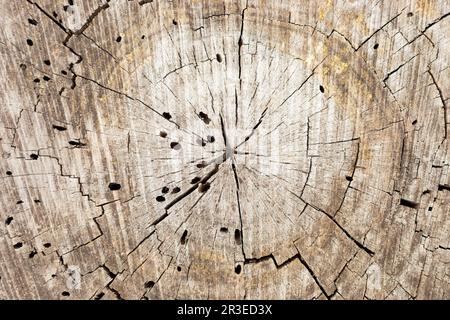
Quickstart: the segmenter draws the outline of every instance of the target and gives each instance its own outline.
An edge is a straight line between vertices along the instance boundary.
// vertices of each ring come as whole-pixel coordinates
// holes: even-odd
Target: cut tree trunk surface
[[[1,152],[0,299],[434,299],[450,299],[450,110],[450,1],[311,1],[245,0],[241,1],[1,0],[0,49],[1,87],[0,134]]]

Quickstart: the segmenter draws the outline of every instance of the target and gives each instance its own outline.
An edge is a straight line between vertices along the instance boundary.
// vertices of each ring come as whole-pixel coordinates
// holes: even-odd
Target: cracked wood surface
[[[0,299],[450,299],[450,153],[448,136],[450,79],[450,1],[305,1],[245,0],[239,1],[1,0],[0,56],[1,80],[0,143],[1,148],[0,175],[4,190],[0,193]]]

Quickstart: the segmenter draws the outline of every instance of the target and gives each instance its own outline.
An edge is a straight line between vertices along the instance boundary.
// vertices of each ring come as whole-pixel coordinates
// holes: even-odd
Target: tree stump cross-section
[[[0,133],[0,177],[4,187],[0,195],[0,299],[450,299],[450,153],[449,149],[450,37],[450,1],[293,1],[259,0],[223,1],[27,0],[13,1],[1,0],[0,47],[1,88]]]

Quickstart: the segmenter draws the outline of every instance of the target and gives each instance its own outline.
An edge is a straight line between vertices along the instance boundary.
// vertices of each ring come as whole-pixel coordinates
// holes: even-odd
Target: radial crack
[[[243,35],[244,27],[245,11],[247,10],[248,6],[248,1],[246,4],[246,7],[242,10],[241,15],[241,25],[239,38],[238,43],[238,76],[240,84],[240,87],[242,87],[242,77],[241,79],[242,73],[242,55]]]
[[[436,88],[439,94],[439,96],[443,106],[444,120],[444,140],[447,139],[447,110],[446,101],[444,98],[443,93],[437,82],[437,81],[430,69],[427,70],[427,71],[431,77],[432,81]]]
[[[302,256],[297,248],[298,255],[298,259],[307,270],[319,288],[324,295],[327,299],[330,299],[330,296],[329,296],[317,277],[310,266],[307,263]]]

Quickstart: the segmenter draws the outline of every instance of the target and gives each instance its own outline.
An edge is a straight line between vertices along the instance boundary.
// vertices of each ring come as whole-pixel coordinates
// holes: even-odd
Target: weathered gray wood
[[[202,299],[450,299],[450,175],[449,171],[450,1],[245,1],[98,1],[1,0],[0,49],[1,86],[0,137],[1,148],[0,175],[3,186],[0,196],[0,299],[65,299]]]

